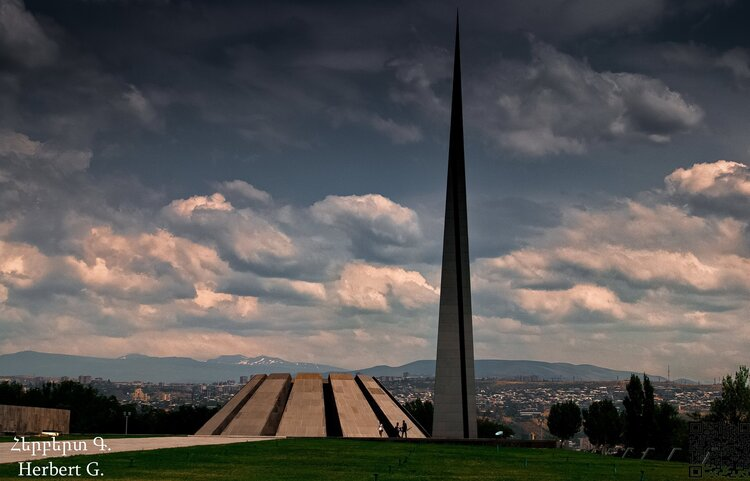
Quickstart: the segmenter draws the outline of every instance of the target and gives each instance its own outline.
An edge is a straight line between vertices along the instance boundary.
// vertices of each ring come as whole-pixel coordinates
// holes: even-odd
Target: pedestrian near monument
[[[401,437],[401,429],[399,423],[397,422],[395,426],[395,429],[398,437]]]
[[[383,423],[379,423],[378,429],[379,437],[382,437],[384,429],[384,428],[382,424]]]
[[[405,420],[403,420],[402,423],[401,427],[402,437],[405,438],[407,437],[407,433],[408,429],[407,424]]]

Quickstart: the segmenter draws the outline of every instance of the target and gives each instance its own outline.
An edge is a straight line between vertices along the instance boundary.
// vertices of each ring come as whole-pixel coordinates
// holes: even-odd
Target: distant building
[[[240,376],[239,381],[241,385],[243,385],[247,384],[248,380],[249,380],[248,376]]]
[[[149,400],[149,396],[145,393],[141,387],[137,387],[131,396],[132,401],[140,401],[145,402]]]
[[[539,411],[520,411],[519,414],[522,417],[533,417],[540,416],[543,414]]]
[[[78,378],[78,382],[82,384],[90,384],[92,380],[92,376],[88,375],[80,375]]]

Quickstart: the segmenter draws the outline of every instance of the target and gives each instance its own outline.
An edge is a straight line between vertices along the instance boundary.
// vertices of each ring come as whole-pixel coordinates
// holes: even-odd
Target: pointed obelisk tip
[[[459,49],[459,11],[457,7],[456,12],[456,19],[455,40],[455,52],[458,53]]]

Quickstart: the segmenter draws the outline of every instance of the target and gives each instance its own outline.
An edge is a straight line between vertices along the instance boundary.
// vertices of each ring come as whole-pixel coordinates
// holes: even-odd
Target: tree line
[[[687,420],[679,415],[676,408],[667,402],[655,403],[654,390],[649,378],[644,374],[642,383],[639,376],[632,375],[626,387],[627,393],[623,401],[623,409],[619,411],[612,400],[606,399],[594,402],[587,408],[582,409],[573,401],[557,403],[551,407],[547,422],[551,434],[563,440],[569,440],[583,428],[591,443],[604,452],[608,448],[618,444],[633,448],[636,453],[641,453],[647,448],[654,448],[656,457],[667,457],[673,448],[682,448],[682,455],[686,454],[688,441]],[[740,366],[734,377],[727,375],[722,381],[722,395],[712,402],[709,414],[702,419],[698,413],[691,415],[691,419],[734,424],[750,421],[750,386],[748,382],[748,367]]]
[[[75,433],[123,433],[125,428],[125,414],[128,414],[128,434],[193,434],[219,409],[200,406],[183,405],[173,410],[168,410],[132,404],[122,404],[113,396],[104,396],[91,386],[72,381],[64,381],[59,383],[46,383],[41,386],[25,390],[21,384],[14,382],[0,382],[0,404],[63,409],[70,410],[70,432]]]
[[[432,435],[434,408],[431,401],[423,401],[419,399],[404,403],[404,407],[429,435]],[[514,430],[508,426],[488,418],[480,417],[477,420],[477,436],[480,438],[499,438],[497,437],[507,438],[514,435]],[[498,435],[499,431],[503,433]]]

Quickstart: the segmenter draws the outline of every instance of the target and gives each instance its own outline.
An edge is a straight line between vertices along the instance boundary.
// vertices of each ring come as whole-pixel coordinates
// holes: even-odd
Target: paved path
[[[64,446],[67,451],[66,455],[104,454],[117,452],[138,451],[204,445],[215,445],[280,439],[275,437],[196,436],[177,436],[173,437],[127,438],[114,438],[110,439],[104,438],[100,441],[93,438],[82,440],[71,440]],[[31,445],[31,441],[27,441],[27,451],[13,451],[12,448],[22,449],[21,443],[7,442],[0,443],[0,463],[10,463],[22,461],[43,461],[50,458],[63,456],[63,441],[58,441],[57,451],[50,445],[46,444],[47,452],[45,457],[42,452],[45,446],[44,444]],[[106,448],[103,452],[100,447],[102,442],[106,444]],[[84,440],[86,444],[86,451],[82,450]],[[36,449],[36,455],[33,455],[31,449]]]

